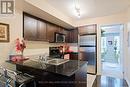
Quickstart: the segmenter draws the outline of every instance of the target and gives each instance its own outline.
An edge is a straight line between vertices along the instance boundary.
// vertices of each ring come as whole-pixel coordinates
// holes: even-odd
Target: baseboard
[[[130,87],[130,82],[128,78],[126,76],[125,79],[129,87]]]

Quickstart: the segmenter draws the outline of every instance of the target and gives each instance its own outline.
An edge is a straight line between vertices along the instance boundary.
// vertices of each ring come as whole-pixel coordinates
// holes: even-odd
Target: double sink
[[[54,65],[60,65],[65,63],[69,61],[68,59],[62,59],[50,58],[45,59],[47,60],[34,59],[31,60],[34,61],[35,61],[47,64]]]

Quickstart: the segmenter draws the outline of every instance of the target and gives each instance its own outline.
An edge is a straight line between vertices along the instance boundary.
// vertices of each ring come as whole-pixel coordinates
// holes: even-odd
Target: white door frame
[[[100,48],[99,52],[100,50],[99,54],[100,53],[99,57],[101,58],[101,27],[106,26],[120,25],[123,26],[122,29],[123,27],[122,32],[121,34],[123,34],[119,36],[121,37],[120,40],[121,44],[120,42],[121,46],[120,44],[120,66],[123,74],[124,70],[123,68],[124,64],[123,60],[124,56],[124,48],[123,50],[124,46],[123,44],[124,40],[124,26],[126,25],[122,24],[106,24],[104,25],[100,25],[99,28],[99,33],[100,31],[99,36],[100,40],[99,38],[100,43],[99,41]],[[100,58],[101,64],[101,70],[100,68],[101,71],[101,75],[102,73],[102,62]],[[121,41],[121,39],[122,39],[122,40]]]

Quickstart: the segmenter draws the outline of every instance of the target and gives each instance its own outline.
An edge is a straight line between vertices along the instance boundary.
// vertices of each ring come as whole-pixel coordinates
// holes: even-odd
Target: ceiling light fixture
[[[80,9],[79,0],[74,0],[75,6],[75,10],[78,17],[79,19],[81,15],[80,13]]]

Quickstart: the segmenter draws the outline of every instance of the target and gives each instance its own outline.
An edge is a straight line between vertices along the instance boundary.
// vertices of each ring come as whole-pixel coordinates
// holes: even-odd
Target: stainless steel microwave
[[[65,41],[65,34],[60,33],[56,32],[55,33],[55,42],[58,43],[64,43]]]

